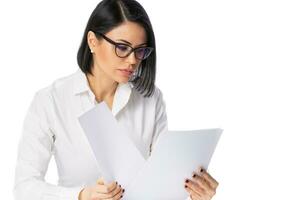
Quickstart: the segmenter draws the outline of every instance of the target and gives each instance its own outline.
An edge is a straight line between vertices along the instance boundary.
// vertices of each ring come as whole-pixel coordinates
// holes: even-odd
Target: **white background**
[[[262,199],[300,199],[299,189],[300,169],[299,155],[300,149],[299,129],[300,109],[300,56],[300,7],[297,1],[284,0],[218,1],[201,1],[191,0],[177,1],[139,0],[147,11],[152,21],[157,40],[158,62],[157,84],[163,92],[167,108],[170,129],[188,129],[222,127],[224,131],[211,163],[209,171],[220,183],[215,199],[245,200]],[[1,156],[0,175],[1,199],[12,199],[12,193],[17,147],[25,114],[36,91],[51,84],[57,78],[68,75],[77,70],[76,55],[88,18],[98,1],[43,1],[39,0],[15,1],[0,1],[0,68],[0,92],[1,98],[0,111],[1,137],[0,152]],[[52,159],[46,179],[54,184],[57,180],[55,164]]]

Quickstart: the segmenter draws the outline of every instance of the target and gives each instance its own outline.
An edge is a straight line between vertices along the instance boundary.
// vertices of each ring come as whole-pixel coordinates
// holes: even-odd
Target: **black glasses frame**
[[[99,32],[95,32],[95,33],[100,35],[101,36],[108,42],[115,46],[115,53],[118,57],[123,58],[127,57],[133,52],[134,52],[135,58],[140,59],[138,60],[143,60],[149,57],[151,53],[154,49],[155,48],[145,46],[139,47],[134,48],[127,44],[123,43],[119,43],[112,40],[103,34]],[[121,45],[129,47],[131,49],[125,56],[121,56],[117,54],[117,46],[120,45]],[[137,50],[142,48],[145,48],[149,50],[149,52],[147,56],[145,58],[145,55],[142,59],[138,57],[137,58],[136,51]]]

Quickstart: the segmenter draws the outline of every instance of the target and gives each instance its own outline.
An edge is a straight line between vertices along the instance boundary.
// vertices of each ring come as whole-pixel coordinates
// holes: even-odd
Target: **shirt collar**
[[[125,107],[128,102],[131,95],[132,89],[132,85],[128,82],[126,83],[119,83],[116,90],[114,97],[113,103],[112,110],[113,115],[116,115],[121,110]],[[85,92],[89,92],[92,93],[91,89],[90,89],[86,75],[86,74],[81,71],[79,68],[75,74],[75,77],[73,87],[73,93],[74,95],[78,95]]]

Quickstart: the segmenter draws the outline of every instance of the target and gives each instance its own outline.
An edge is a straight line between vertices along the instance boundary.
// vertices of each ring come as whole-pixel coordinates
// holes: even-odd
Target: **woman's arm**
[[[24,120],[21,140],[19,142],[17,162],[15,174],[14,195],[16,200],[58,200],[77,200],[79,192],[81,191],[82,187],[63,187],[50,184],[45,182],[44,178],[52,155],[53,139],[53,135],[49,127],[49,125],[43,105],[45,105],[45,95],[37,92],[31,104]]]
[[[156,87],[155,95],[157,95],[157,99],[156,106],[155,111],[156,109],[155,119],[154,134],[153,132],[152,142],[150,148],[150,154],[156,143],[157,138],[162,134],[167,133],[168,128],[168,124],[166,108],[166,104],[163,98],[163,95],[159,88]]]

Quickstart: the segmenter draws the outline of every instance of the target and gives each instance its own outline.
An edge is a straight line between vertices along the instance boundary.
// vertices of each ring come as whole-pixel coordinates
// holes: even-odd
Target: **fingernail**
[[[187,188],[187,185],[183,186],[186,188]]]
[[[115,183],[118,184],[118,182]]]
[[[196,176],[196,174],[194,172],[192,176],[194,179]]]
[[[124,189],[121,191],[124,192],[126,190]]]
[[[186,183],[188,183],[190,181],[186,179],[185,182]]]
[[[122,198],[124,196],[122,195],[120,198]]]
[[[201,168],[200,172],[201,172],[205,171]]]

